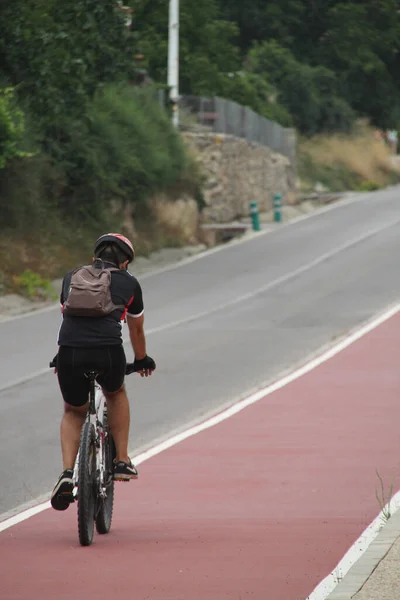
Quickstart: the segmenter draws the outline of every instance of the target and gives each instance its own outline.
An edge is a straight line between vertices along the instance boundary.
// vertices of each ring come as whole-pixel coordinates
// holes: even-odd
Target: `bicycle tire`
[[[97,492],[96,487],[96,456],[95,433],[92,423],[86,422],[82,430],[80,446],[80,452],[78,470],[78,492],[77,496],[78,502],[78,525],[79,541],[82,546],[87,546],[91,544],[93,540]]]
[[[116,454],[114,441],[108,425],[107,414],[105,413],[103,417],[103,422],[105,433],[104,445],[105,465],[106,489],[106,498],[98,497],[95,524],[96,522],[96,529],[99,534],[106,534],[110,531],[113,513],[114,495],[113,462]]]

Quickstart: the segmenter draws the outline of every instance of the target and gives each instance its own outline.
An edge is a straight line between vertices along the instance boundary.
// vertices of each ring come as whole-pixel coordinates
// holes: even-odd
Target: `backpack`
[[[70,316],[91,317],[100,317],[108,315],[117,309],[123,309],[124,305],[119,306],[114,304],[111,295],[111,272],[120,270],[116,267],[106,268],[102,267],[98,268],[91,265],[79,267],[72,272],[71,280],[67,298],[64,302],[63,309],[63,313]]]

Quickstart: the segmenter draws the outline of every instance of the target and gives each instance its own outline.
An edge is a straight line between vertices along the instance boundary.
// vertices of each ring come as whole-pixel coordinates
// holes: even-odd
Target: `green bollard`
[[[282,206],[282,202],[281,195],[279,194],[275,194],[274,197],[274,221],[277,222],[281,222],[282,216],[281,208]]]
[[[257,202],[253,201],[251,202],[250,203],[250,214],[252,222],[252,229],[255,231],[260,231],[260,224],[258,207]]]

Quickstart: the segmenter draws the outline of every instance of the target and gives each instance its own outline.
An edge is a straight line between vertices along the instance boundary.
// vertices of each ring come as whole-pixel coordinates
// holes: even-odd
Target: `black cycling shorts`
[[[88,400],[90,382],[84,374],[89,371],[97,371],[101,374],[96,378],[103,390],[110,393],[118,391],[123,385],[125,375],[126,361],[125,353],[122,345],[112,345],[112,346],[92,348],[83,348],[60,346],[57,361],[57,372],[59,384],[64,401],[70,405],[78,407],[83,406]]]

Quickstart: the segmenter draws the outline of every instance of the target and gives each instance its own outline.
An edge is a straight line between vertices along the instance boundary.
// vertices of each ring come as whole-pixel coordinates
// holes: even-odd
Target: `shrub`
[[[293,125],[293,120],[291,116],[283,105],[276,101],[278,94],[276,88],[270,84],[266,77],[258,74],[245,71],[229,74],[231,75],[225,77],[221,95],[242,105],[247,106],[256,112],[269,119],[276,121],[285,127],[289,127]]]
[[[0,169],[3,169],[9,161],[15,158],[20,158],[30,155],[21,149],[21,145],[23,140],[24,130],[24,117],[23,113],[17,106],[14,97],[15,91],[13,87],[0,88]]]
[[[98,90],[82,118],[61,116],[51,128],[41,127],[38,121],[34,135],[37,146],[42,144],[42,151],[29,161],[11,161],[0,173],[0,194],[4,200],[2,213],[0,217],[3,227],[10,228],[39,227],[41,223],[53,221],[56,213],[69,222],[76,221],[100,228],[108,218],[110,205],[114,200],[136,207],[143,204],[154,194],[161,191],[166,192],[182,183],[184,188],[191,188],[191,193],[196,193],[198,177],[182,140],[164,110],[156,101],[152,90],[144,90],[125,85],[110,85]]]
[[[375,181],[369,181],[369,180],[361,183],[358,190],[367,192],[370,191],[374,191],[379,190],[382,186],[378,183]]]
[[[13,282],[15,287],[18,292],[32,300],[36,298],[56,300],[56,295],[52,287],[50,280],[42,277],[37,273],[30,269],[26,269],[19,275],[15,275],[13,278]]]
[[[64,190],[60,205],[67,214],[94,217],[108,207],[110,200],[117,198],[127,203],[141,204],[154,193],[172,187],[187,168],[188,160],[182,140],[165,113],[156,101],[152,91],[123,86],[105,86],[96,93],[83,122],[64,122],[50,148],[51,153],[66,173],[69,184]]]
[[[280,46],[276,40],[261,43],[256,43],[249,52],[247,60],[248,68],[251,72],[267,78],[271,83],[279,89],[278,102],[283,105],[288,112],[293,118],[295,126],[305,135],[312,135],[325,131],[336,131],[349,132],[354,120],[354,112],[344,99],[340,97],[338,80],[334,72],[322,66],[315,67],[298,61],[288,49]]]

